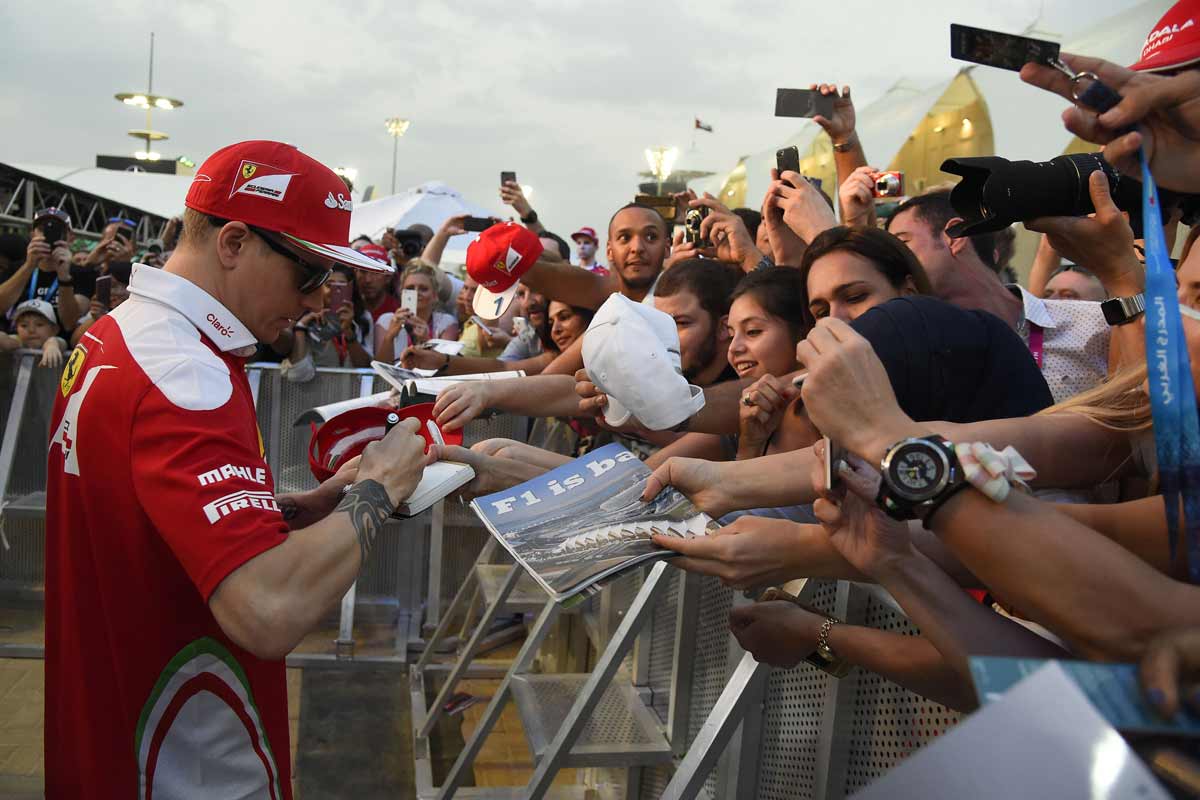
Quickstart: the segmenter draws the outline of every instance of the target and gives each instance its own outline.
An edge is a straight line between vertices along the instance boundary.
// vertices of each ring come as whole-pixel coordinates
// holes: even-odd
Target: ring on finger
[[[741,401],[743,405],[749,407],[755,404],[753,399],[750,393],[746,393],[741,396]]]

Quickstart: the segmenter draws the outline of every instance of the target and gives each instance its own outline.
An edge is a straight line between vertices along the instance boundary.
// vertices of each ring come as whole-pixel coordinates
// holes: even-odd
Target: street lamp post
[[[145,144],[144,150],[134,154],[140,160],[158,161],[161,155],[151,150],[152,142],[168,139],[167,133],[153,130],[151,122],[152,109],[170,110],[183,106],[182,100],[153,94],[154,33],[151,32],[148,83],[146,92],[125,92],[116,94],[114,98],[125,104],[144,109],[146,113],[146,128],[128,131],[130,136],[143,140]]]
[[[396,117],[385,119],[385,124],[389,135],[393,137],[394,142],[393,149],[393,162],[391,192],[394,196],[396,192],[396,176],[398,144],[399,140],[406,132],[410,126],[410,120]]]
[[[657,179],[658,195],[661,196],[663,191],[663,184],[672,173],[674,164],[679,154],[678,148],[673,147],[659,146],[645,149],[645,156],[652,175]]]

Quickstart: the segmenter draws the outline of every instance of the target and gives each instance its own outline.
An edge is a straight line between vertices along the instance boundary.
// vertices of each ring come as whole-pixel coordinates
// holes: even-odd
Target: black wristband
[[[521,222],[526,225],[530,225],[538,223],[538,216],[536,210],[531,209],[528,217],[521,217]]]

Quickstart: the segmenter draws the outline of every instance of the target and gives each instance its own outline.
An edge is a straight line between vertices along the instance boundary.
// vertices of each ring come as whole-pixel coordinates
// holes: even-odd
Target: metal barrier
[[[843,797],[866,785],[957,722],[959,715],[859,669],[840,681],[803,663],[795,669],[768,671],[743,654],[728,630],[728,613],[735,603],[747,601],[715,581],[668,568],[635,646],[623,656],[617,679],[631,681],[656,717],[675,757],[674,764],[629,769],[630,791],[640,798],[682,797],[791,799]],[[395,522],[349,600],[350,609],[396,621],[396,650],[383,660],[405,661],[408,647],[421,638],[421,624],[432,626],[470,571],[488,535],[468,507],[452,502],[411,520]],[[8,546],[0,552],[0,589],[38,598],[43,580],[46,458],[50,415],[59,372],[35,367],[39,353],[0,354],[0,491],[4,504],[0,519]],[[251,364],[248,368],[269,464],[280,492],[301,491],[316,485],[307,468],[308,427],[291,424],[309,407],[386,389],[369,370],[321,370],[313,381],[299,385],[281,379],[277,365]],[[809,582],[804,598],[813,606],[852,622],[910,635],[916,632],[882,591],[844,582]],[[605,648],[642,585],[643,573],[617,581],[589,602],[590,635],[598,653]],[[503,416],[474,422],[466,431],[467,445],[489,437],[525,438],[526,419]],[[40,645],[6,642],[0,634],[0,656],[41,656]],[[328,658],[332,655],[309,654],[302,658]]]

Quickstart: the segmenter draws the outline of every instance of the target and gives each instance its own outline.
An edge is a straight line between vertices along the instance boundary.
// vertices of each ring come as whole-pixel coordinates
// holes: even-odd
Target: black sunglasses
[[[306,261],[275,239],[276,234],[267,231],[252,225],[247,224],[247,228],[264,241],[270,249],[289,260],[300,269],[302,278],[298,281],[298,291],[302,294],[308,294],[323,286],[331,277],[333,270],[331,266],[312,264]],[[208,221],[214,227],[222,227],[231,220],[209,216]]]

